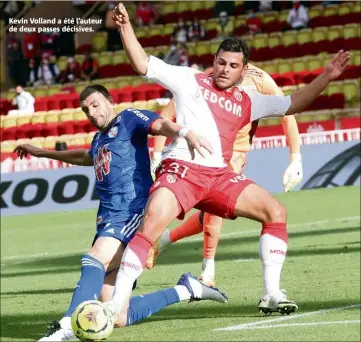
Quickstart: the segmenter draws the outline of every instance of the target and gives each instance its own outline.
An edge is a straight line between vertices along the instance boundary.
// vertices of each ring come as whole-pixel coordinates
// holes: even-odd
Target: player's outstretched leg
[[[227,296],[218,289],[211,287],[205,285],[189,273],[186,273],[181,276],[176,286],[163,290],[158,291],[151,293],[133,297],[130,299],[129,306],[122,309],[116,320],[116,327],[130,326],[159,312],[168,306],[173,305],[182,301],[191,301],[210,300],[222,303],[228,302]],[[112,301],[108,301],[106,304],[111,311],[116,315],[116,307],[114,306]]]
[[[174,194],[168,188],[162,187],[154,191],[151,195],[146,206],[143,221],[138,231],[128,245],[123,255],[117,276],[114,293],[112,300],[118,312],[129,302],[131,295],[132,287],[134,282],[143,272],[149,251],[155,241],[160,237],[166,226],[178,216],[181,211],[181,208]],[[167,203],[166,207],[163,203]]]
[[[146,263],[146,268],[150,269],[154,267],[156,263],[158,255],[168,248],[170,244],[174,243],[187,237],[199,234],[203,231],[203,227],[201,221],[200,212],[196,212],[189,217],[184,223],[178,226],[170,231],[166,229],[160,238],[156,241],[151,249],[150,249]]]
[[[99,298],[103,284],[106,270],[110,264],[113,257],[117,260],[119,260],[124,250],[124,247],[119,240],[109,237],[100,237],[89,251],[81,258],[81,277],[74,291],[70,305],[63,318],[59,321],[54,321],[51,325],[46,335],[38,341],[63,341],[74,340],[76,338],[71,327],[71,316],[78,305],[85,301]]]
[[[284,293],[280,288],[280,282],[282,267],[286,258],[288,238],[286,219],[287,215],[285,207],[275,198],[268,192],[255,184],[251,184],[244,188],[238,197],[235,209],[235,215],[238,217],[244,217],[255,220],[262,223],[262,228],[259,245],[259,254],[263,267],[263,294],[259,303],[258,308],[265,313],[279,312],[283,314],[288,314],[296,311],[298,307],[294,301],[288,300]]]

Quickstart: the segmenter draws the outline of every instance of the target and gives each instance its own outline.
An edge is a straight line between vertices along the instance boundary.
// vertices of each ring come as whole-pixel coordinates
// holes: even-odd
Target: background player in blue
[[[96,189],[100,202],[97,218],[97,231],[91,248],[81,259],[81,277],[74,291],[71,303],[63,318],[58,322],[53,323],[48,333],[41,341],[60,341],[69,340],[75,337],[71,328],[70,317],[75,308],[84,301],[99,298],[104,282],[107,286],[106,293],[110,293],[109,286],[114,286],[115,276],[110,272],[118,268],[124,249],[140,225],[152,182],[148,145],[148,134],[166,136],[170,138],[184,137],[192,153],[196,150],[203,155],[204,148],[211,152],[209,145],[186,128],[167,120],[163,120],[157,113],[129,108],[117,114],[114,109],[114,102],[106,88],[100,85],[92,85],[85,88],[80,95],[81,106],[91,123],[100,130],[94,137],[90,150],[80,149],[65,151],[51,151],[37,148],[28,144],[16,146],[15,150],[21,158],[29,153],[34,156],[54,159],[77,165],[94,166],[96,178]],[[128,307],[123,310],[118,325],[130,325],[158,311],[167,306],[183,300],[196,299],[210,299],[225,302],[226,298],[215,289],[208,288],[186,273],[175,287],[132,299]],[[105,273],[108,272],[108,280]]]

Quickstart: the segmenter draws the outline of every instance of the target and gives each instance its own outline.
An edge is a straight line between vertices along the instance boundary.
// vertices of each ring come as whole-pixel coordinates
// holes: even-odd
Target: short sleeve
[[[251,99],[251,121],[255,121],[264,117],[271,117],[284,116],[287,111],[291,105],[291,96],[282,96],[264,95],[254,91],[248,91],[247,93]]]
[[[94,145],[95,140],[98,139],[98,133],[96,133],[93,138],[90,148],[88,151],[88,155],[93,159],[93,155]]]
[[[176,66],[168,64],[161,60],[153,56],[150,56],[148,64],[148,68],[147,73],[145,76],[146,78],[154,81],[162,85],[171,91],[175,93],[180,90],[185,89],[187,80],[197,72],[196,70],[188,67],[182,66]]]
[[[263,81],[262,94],[269,95],[275,95],[282,96],[284,95],[283,92],[273,79],[268,73],[264,72],[263,73]]]
[[[161,119],[161,116],[151,111],[134,109],[135,108],[129,108],[122,112],[123,119],[125,124],[127,128],[130,133],[135,132],[143,133],[148,135],[152,123],[158,119]]]

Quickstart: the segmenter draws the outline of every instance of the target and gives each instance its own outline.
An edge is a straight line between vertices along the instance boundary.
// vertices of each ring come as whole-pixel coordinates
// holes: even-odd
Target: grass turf
[[[299,312],[285,320],[280,315],[264,316],[257,311],[257,303],[262,291],[261,265],[258,259],[258,248],[259,224],[243,219],[225,221],[216,261],[217,286],[227,293],[230,300],[228,304],[208,302],[184,303],[177,304],[132,327],[115,330],[109,340],[118,341],[181,341],[336,341],[360,341],[360,306],[348,307],[360,303],[360,187],[311,190],[278,195],[279,200],[286,205],[288,211],[289,251],[283,270],[282,285],[290,298],[299,304]],[[67,308],[75,285],[79,277],[80,259],[93,239],[96,211],[75,211],[67,212],[2,218],[1,233],[1,341],[26,341],[39,339],[46,331],[46,323],[54,319],[59,319]],[[142,275],[134,294],[146,293],[175,285],[182,272],[190,271],[199,276],[202,257],[202,245],[200,236],[178,242],[160,256],[158,266]],[[235,325],[242,325],[239,330],[214,330]],[[320,312],[332,308],[339,309]]]

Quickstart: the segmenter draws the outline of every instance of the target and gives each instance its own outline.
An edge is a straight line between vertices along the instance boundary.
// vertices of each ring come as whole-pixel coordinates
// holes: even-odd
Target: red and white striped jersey
[[[211,145],[213,149],[213,154],[209,154],[204,158],[196,152],[196,157],[192,160],[185,139],[179,138],[172,141],[163,151],[163,159],[171,158],[178,159],[210,167],[225,167],[232,156],[234,143],[238,131],[251,122],[267,116],[283,116],[291,104],[290,96],[277,96],[263,95],[254,90],[242,89],[241,85],[228,90],[221,90],[214,86],[211,76],[190,68],[169,65],[154,56],[150,56],[147,73],[145,77],[161,84],[172,92],[174,96],[176,109],[176,123],[188,127],[197,134],[203,136]]]

